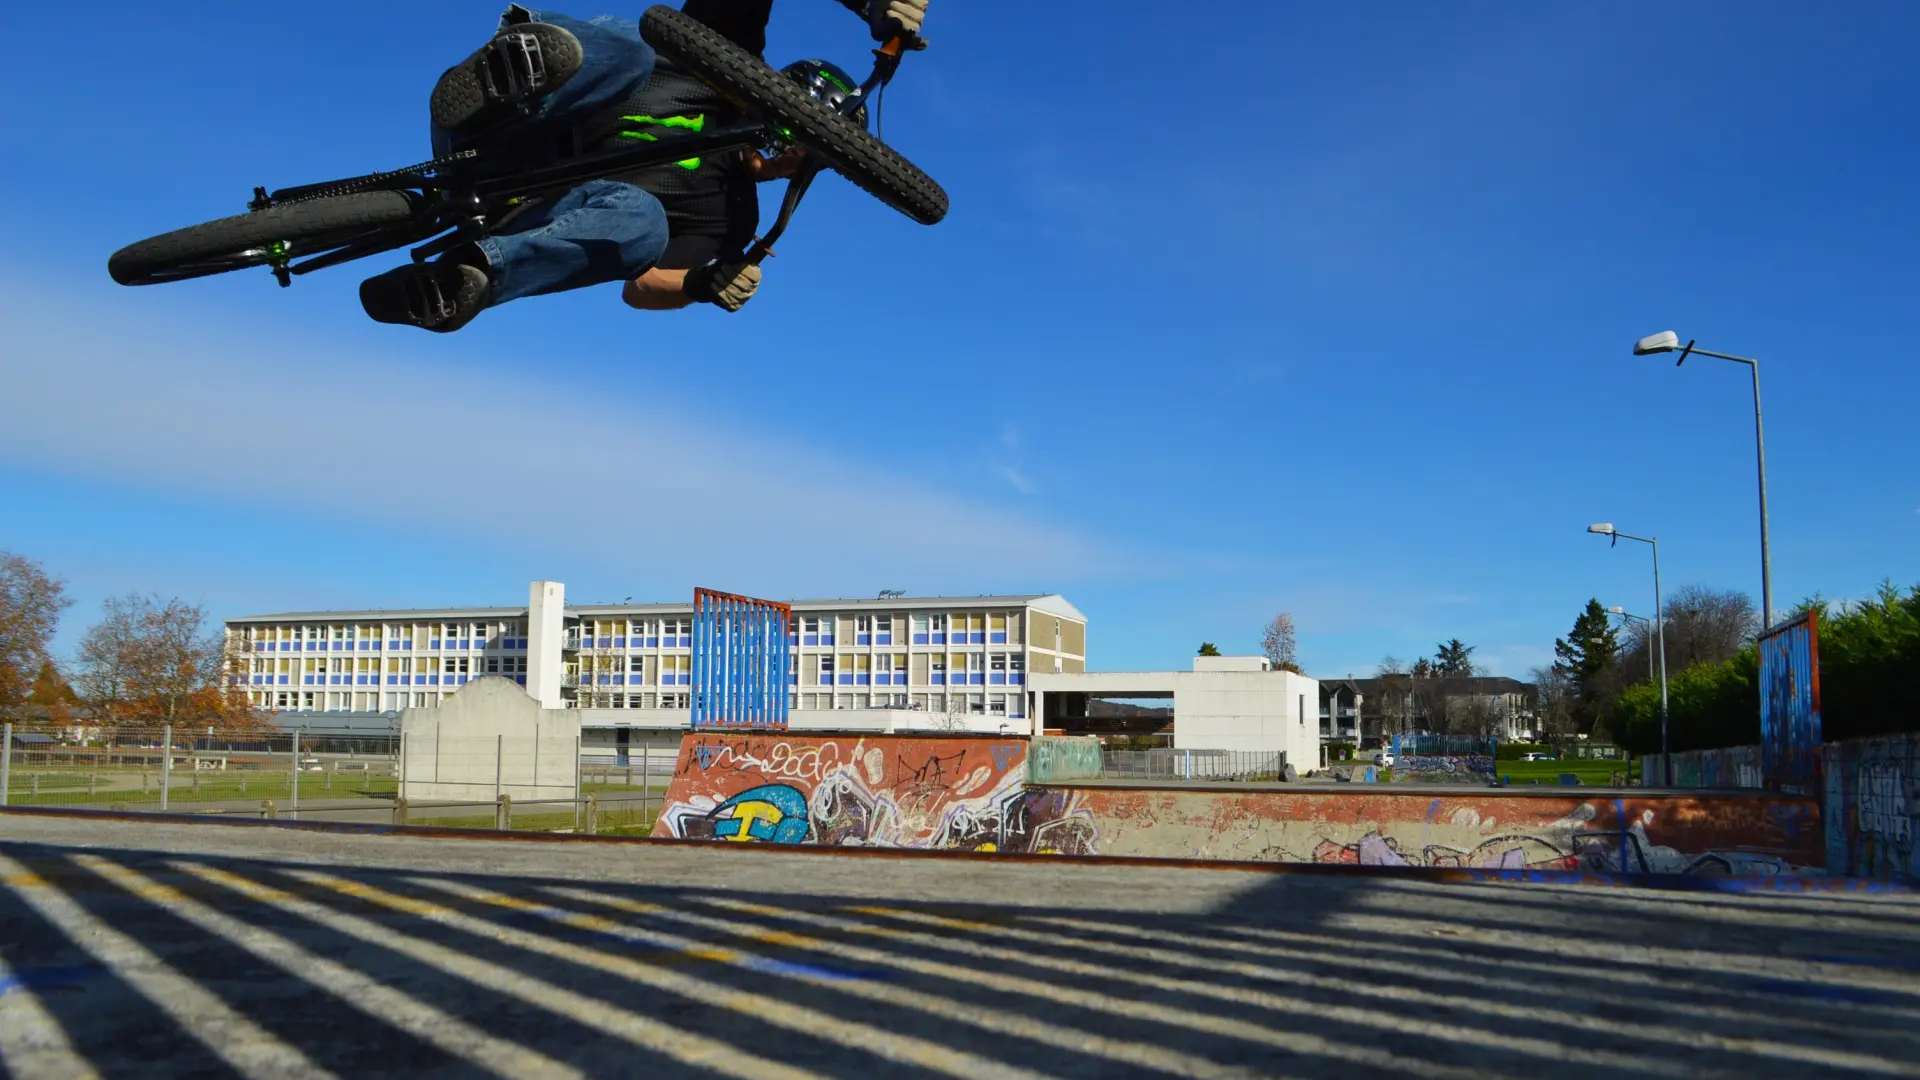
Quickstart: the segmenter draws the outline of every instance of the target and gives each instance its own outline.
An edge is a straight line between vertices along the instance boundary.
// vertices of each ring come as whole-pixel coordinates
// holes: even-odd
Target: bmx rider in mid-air
[[[465,325],[485,308],[529,296],[624,280],[624,302],[640,310],[673,310],[703,301],[737,312],[756,292],[762,274],[742,254],[759,230],[758,182],[788,177],[798,168],[804,151],[795,150],[771,159],[749,151],[696,158],[590,181],[517,207],[479,241],[461,245],[434,261],[403,266],[364,281],[360,291],[363,308],[374,320],[448,333]],[[737,109],[692,75],[663,59],[639,36],[637,20],[606,16],[583,20],[514,5],[507,10],[492,41],[441,76],[430,99],[435,154],[480,146],[539,159],[600,152],[733,122]],[[682,10],[757,57],[763,55],[772,0],[686,0]],[[918,36],[930,0],[838,0],[866,18],[876,41]],[[795,78],[812,82],[833,100],[856,85],[846,73],[823,61],[802,61],[785,69]],[[537,97],[517,81],[487,75],[532,63],[545,72]]]

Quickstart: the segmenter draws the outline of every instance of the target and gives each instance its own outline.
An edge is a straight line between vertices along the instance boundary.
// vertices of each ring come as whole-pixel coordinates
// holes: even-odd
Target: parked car
[[[1394,763],[1394,755],[1389,751],[1382,751],[1374,753],[1372,761],[1376,767],[1392,767]]]
[[[309,757],[301,760],[298,765],[299,771],[305,772],[310,771],[324,771],[324,766],[320,759]]]
[[[1554,754],[1546,752],[1529,752],[1521,756],[1520,760],[1529,762],[1536,761],[1553,761],[1557,760]]]

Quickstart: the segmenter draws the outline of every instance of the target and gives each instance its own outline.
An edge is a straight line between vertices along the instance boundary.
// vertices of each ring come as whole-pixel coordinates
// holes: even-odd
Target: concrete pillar
[[[562,651],[564,632],[565,587],[562,582],[536,581],[530,584],[528,623],[529,634],[527,691],[543,708],[558,709],[564,706],[561,690],[564,667]]]

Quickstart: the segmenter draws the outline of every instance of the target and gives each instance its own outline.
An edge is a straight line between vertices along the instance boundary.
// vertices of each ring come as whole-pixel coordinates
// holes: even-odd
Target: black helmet
[[[803,59],[792,63],[783,68],[783,73],[806,88],[811,95],[837,112],[847,99],[854,94],[859,85],[845,70],[828,61],[817,59]],[[855,119],[864,125],[865,111],[864,106],[855,112]]]

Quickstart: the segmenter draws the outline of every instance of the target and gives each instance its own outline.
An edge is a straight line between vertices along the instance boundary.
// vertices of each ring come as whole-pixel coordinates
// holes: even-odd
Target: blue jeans
[[[634,185],[610,180],[592,180],[526,210],[477,245],[489,261],[490,305],[525,297],[632,278],[654,264],[662,255],[669,239],[667,215],[656,197]],[[639,37],[637,20],[605,15],[583,21],[555,13],[524,9],[538,22],[559,26],[576,35],[583,47],[582,66],[563,86],[543,99],[528,126],[564,125],[625,98],[647,84],[655,64],[655,51]],[[456,149],[455,139],[436,126],[432,132],[436,156]]]

